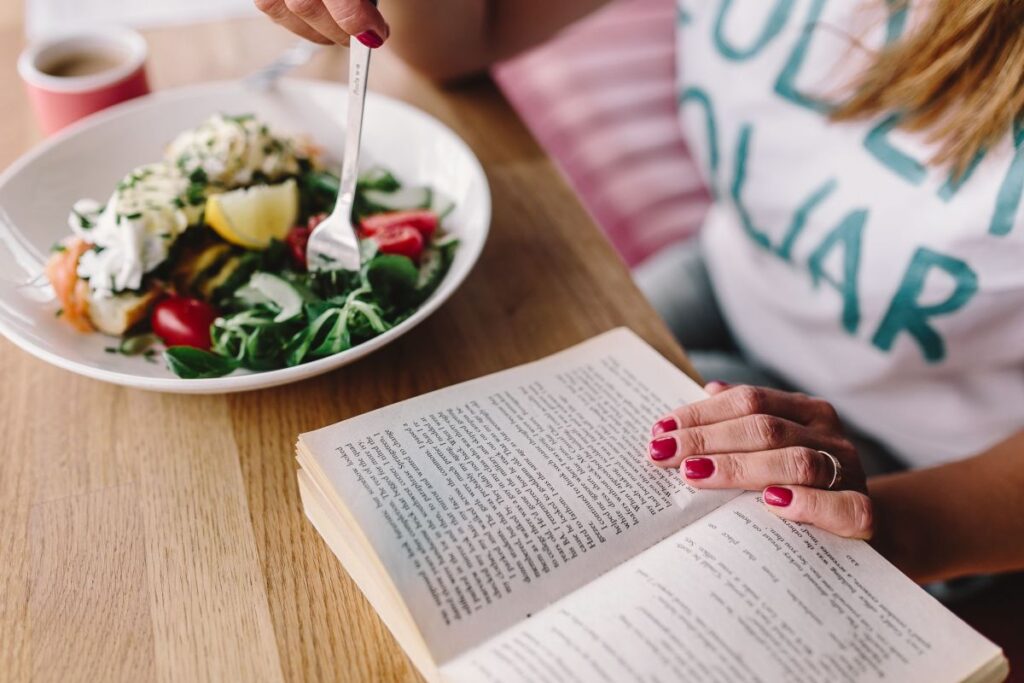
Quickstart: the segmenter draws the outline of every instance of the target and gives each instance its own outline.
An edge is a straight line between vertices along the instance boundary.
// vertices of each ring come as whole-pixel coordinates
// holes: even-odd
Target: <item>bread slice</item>
[[[89,297],[88,316],[93,325],[101,332],[113,336],[123,336],[126,332],[146,318],[151,307],[159,295],[159,291],[152,287],[149,291],[142,293],[127,292],[104,298],[97,297],[91,293]]]

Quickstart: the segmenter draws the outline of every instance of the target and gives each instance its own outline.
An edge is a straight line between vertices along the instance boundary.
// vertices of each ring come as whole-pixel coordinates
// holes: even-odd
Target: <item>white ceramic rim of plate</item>
[[[117,385],[157,392],[191,394],[226,394],[274,387],[314,377],[365,357],[423,322],[446,301],[434,293],[413,315],[393,328],[361,344],[329,357],[288,368],[215,378],[197,379],[143,377],[92,367],[37,347],[0,319],[0,333],[21,349],[46,362],[77,374]],[[128,115],[155,102],[187,98],[203,91],[239,85],[237,81],[216,81],[160,91],[119,104],[88,116],[46,139],[19,158],[0,175],[0,188],[38,157],[88,128]],[[403,101],[369,91],[368,102],[378,101],[427,119],[451,134],[455,143],[464,149],[471,164],[484,180],[484,194],[480,199],[486,220],[475,249],[469,253],[469,265],[461,274],[449,272],[442,283],[454,294],[472,271],[479,259],[489,234],[492,211],[492,202],[486,174],[479,160],[462,138],[435,117]],[[348,97],[343,83],[305,79],[283,79],[293,84],[314,87],[335,86],[343,97]]]

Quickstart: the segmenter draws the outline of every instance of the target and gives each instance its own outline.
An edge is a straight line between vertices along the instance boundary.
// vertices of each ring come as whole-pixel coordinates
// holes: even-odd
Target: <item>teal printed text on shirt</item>
[[[914,254],[883,318],[871,340],[876,349],[889,352],[897,339],[904,332],[917,342],[926,361],[933,363],[941,362],[946,356],[945,343],[930,321],[962,309],[978,290],[977,276],[968,264],[954,257],[920,246]],[[862,318],[859,295],[861,258],[861,247],[869,216],[868,209],[855,209],[821,239],[808,258],[807,268],[813,287],[828,284],[839,294],[842,304],[840,324],[849,335],[856,335]],[[774,245],[769,235],[755,224],[742,199],[754,131],[753,125],[747,123],[742,126],[737,139],[731,190],[731,198],[744,234],[757,246],[790,263],[794,246],[799,241],[812,214],[837,188],[838,182],[830,178],[795,209],[789,228],[778,245]],[[940,303],[926,303],[921,301],[926,279],[933,272],[953,278],[953,292]],[[825,271],[825,262],[832,253],[841,253],[841,272],[837,277]]]
[[[706,138],[708,142],[708,156],[709,174],[712,196],[717,198],[718,194],[717,187],[717,176],[719,164],[719,148],[718,133],[712,101],[705,91],[696,87],[688,87],[679,96],[680,107],[691,102],[695,102],[703,108],[706,134]]]
[[[989,233],[998,236],[1005,236],[1013,230],[1016,215],[1020,206],[1024,184],[1024,123],[1018,118],[1014,124],[1014,155],[1004,180],[1000,187],[997,195],[995,208],[989,228]]]
[[[926,360],[931,363],[938,363],[945,359],[946,351],[943,339],[930,322],[931,318],[948,315],[964,307],[978,290],[978,277],[966,262],[921,246],[915,253],[906,271],[900,286],[871,342],[878,348],[889,352],[902,332],[908,333],[918,344]],[[953,292],[941,302],[923,305],[919,300],[924,290],[926,281],[932,271],[941,271],[953,279]]]
[[[860,308],[858,294],[858,275],[860,267],[861,244],[864,228],[868,215],[868,211],[861,209],[852,212],[846,216],[834,230],[829,233],[809,257],[808,266],[815,288],[823,281],[834,287],[840,294],[843,300],[842,317],[843,328],[850,334],[856,333],[860,320]],[[832,277],[824,271],[824,261],[837,248],[842,248],[842,277],[838,279]]]
[[[742,198],[743,190],[746,181],[748,161],[753,130],[752,125],[746,124],[740,130],[734,161],[734,173],[731,188],[731,197],[745,232],[755,244],[774,253],[786,261],[790,261],[793,244],[799,237],[807,223],[810,213],[835,190],[837,184],[834,179],[830,179],[812,193],[796,209],[789,227],[779,244],[773,244],[768,234],[756,226]]]
[[[820,21],[828,0],[813,0],[804,20],[802,30],[774,85],[774,90],[777,95],[797,105],[822,114],[828,114],[838,105],[838,101],[831,102],[802,92],[797,88],[796,81],[805,62],[815,33],[820,27]],[[889,13],[886,24],[885,44],[892,43],[902,35],[907,17],[907,8],[892,0],[887,0]]]
[[[775,0],[774,5],[758,37],[751,45],[744,47],[738,47],[725,37],[725,28],[727,17],[734,5],[734,0],[721,0],[714,24],[713,38],[715,46],[722,56],[730,60],[739,61],[747,60],[757,55],[781,32],[792,13],[794,5],[794,0]],[[750,11],[749,8],[742,8],[741,11]]]
[[[893,114],[886,117],[868,132],[864,142],[865,148],[880,162],[906,181],[913,185],[920,185],[926,178],[927,170],[924,164],[893,146],[888,137],[890,132],[899,126],[900,114]]]

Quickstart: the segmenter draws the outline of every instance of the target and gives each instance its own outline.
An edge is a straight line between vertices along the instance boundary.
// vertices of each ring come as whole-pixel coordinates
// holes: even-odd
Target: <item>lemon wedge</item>
[[[205,222],[224,239],[231,243],[250,249],[266,249],[274,239],[283,240],[297,221],[299,212],[299,191],[293,178],[284,183],[276,185],[260,185],[212,195],[207,200],[205,211]]]

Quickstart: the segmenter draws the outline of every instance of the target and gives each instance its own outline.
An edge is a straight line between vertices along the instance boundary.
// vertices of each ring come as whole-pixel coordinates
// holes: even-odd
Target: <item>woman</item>
[[[911,8],[897,0],[684,0],[679,7],[680,111],[691,146],[697,149],[716,201],[703,230],[702,249],[682,247],[658,258],[639,278],[654,302],[697,359],[701,346],[717,352],[718,368],[734,377],[752,376],[828,397],[829,402],[776,388],[710,383],[708,401],[678,409],[653,425],[650,458],[661,466],[676,467],[693,487],[763,489],[763,501],[777,515],[871,542],[894,563],[920,582],[1024,568],[1024,220],[1018,215],[1024,186],[1024,110],[1024,3],[1007,0],[939,0]],[[447,0],[387,3],[387,22],[368,0],[255,0],[279,24],[312,41],[346,43],[349,35],[374,48],[387,41],[401,57],[438,79],[476,72],[543,39],[601,4],[598,0]],[[837,414],[917,470],[866,479],[861,458],[869,453],[846,436]]]

